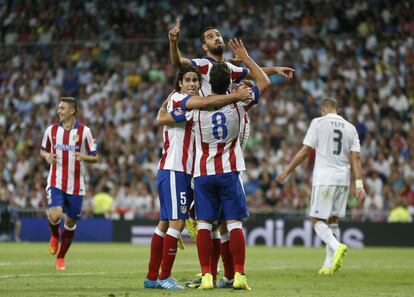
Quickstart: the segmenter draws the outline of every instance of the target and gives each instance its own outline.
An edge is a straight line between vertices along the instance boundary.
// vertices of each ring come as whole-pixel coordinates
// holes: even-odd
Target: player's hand
[[[233,60],[238,61],[242,61],[247,58],[249,57],[249,55],[241,39],[239,39],[233,38],[235,39],[230,39],[229,44],[229,46],[234,53],[235,56]]]
[[[359,202],[360,203],[362,203],[365,197],[366,197],[366,193],[364,189],[365,188],[357,188],[356,191],[356,195]]]
[[[251,88],[248,87],[244,85],[243,86],[239,86],[232,92],[236,94],[237,98],[241,99],[240,100],[240,101],[244,101],[253,99],[252,91]]]
[[[46,157],[46,161],[50,164],[51,164],[51,165],[56,163],[56,154],[50,154]]]
[[[292,79],[295,71],[293,68],[287,67],[274,67],[276,73],[280,75],[281,75],[287,79]]]
[[[176,23],[172,29],[171,28],[168,35],[170,43],[171,42],[177,42],[179,40],[180,28],[180,21],[181,20],[177,19]]]
[[[83,161],[84,159],[84,155],[79,152],[75,152],[75,159],[78,161]]]
[[[287,178],[288,174],[286,171],[282,171],[281,173],[277,175],[276,180],[278,182],[282,184],[282,182],[283,184],[286,178]]]

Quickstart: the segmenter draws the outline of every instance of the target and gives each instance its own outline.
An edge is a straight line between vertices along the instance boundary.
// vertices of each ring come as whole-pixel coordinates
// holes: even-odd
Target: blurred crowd
[[[169,61],[167,31],[179,17],[182,25],[180,46],[184,57],[197,57],[202,55],[198,32],[207,25],[217,25],[226,40],[237,35],[244,39],[250,54],[260,66],[291,66],[295,68],[295,78],[289,82],[278,76],[271,76],[272,86],[258,106],[251,111],[251,134],[245,154],[247,171],[243,176],[249,206],[252,211],[290,213],[305,211],[309,207],[313,156],[283,186],[276,183],[275,177],[300,148],[310,121],[318,115],[318,101],[325,96],[337,97],[342,103],[342,115],[356,126],[360,136],[362,165],[368,197],[359,207],[351,186],[348,215],[355,221],[385,221],[391,209],[401,207],[414,214],[414,28],[414,2],[377,0],[337,1],[255,1],[255,6],[246,0],[203,1],[190,4],[180,1],[11,1],[1,7],[0,87],[0,199],[8,201],[13,209],[44,210],[46,203],[44,190],[49,166],[39,155],[40,144],[46,127],[56,120],[57,100],[60,96],[74,96],[81,101],[80,121],[93,128],[102,162],[88,167],[87,180],[89,187],[84,203],[84,216],[157,217],[159,207],[156,186],[156,173],[162,146],[161,132],[154,122],[158,108],[171,90],[175,72]],[[231,52],[227,51],[224,56],[231,59]]]

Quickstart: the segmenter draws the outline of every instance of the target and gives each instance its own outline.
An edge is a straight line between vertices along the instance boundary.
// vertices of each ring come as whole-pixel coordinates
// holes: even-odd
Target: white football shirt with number
[[[313,119],[302,144],[315,148],[316,156],[313,175],[313,185],[349,185],[350,179],[350,169],[349,156],[351,151],[360,152],[360,144],[358,134],[355,127],[338,114],[329,113],[327,115]]]

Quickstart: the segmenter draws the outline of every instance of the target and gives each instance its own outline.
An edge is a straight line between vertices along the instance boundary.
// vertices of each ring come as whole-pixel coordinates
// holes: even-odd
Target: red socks
[[[229,234],[227,233],[222,235],[221,240],[221,250],[220,248],[221,256],[224,268],[224,276],[229,280],[230,280],[234,278],[234,267],[232,255],[230,249],[230,245]]]
[[[238,222],[230,224],[227,225],[230,235],[230,249],[233,260],[234,266],[234,271],[237,272],[244,273],[245,255],[245,240],[242,228],[242,223]]]
[[[164,239],[162,258],[161,267],[161,273],[159,277],[162,280],[167,278],[171,276],[171,271],[176,257],[177,249],[177,242],[180,236],[181,232],[172,228],[167,229],[167,234]]]
[[[211,233],[212,225],[208,223],[199,222],[198,224],[197,243],[197,247],[199,260],[201,268],[202,274],[211,273],[211,254],[212,248]]]
[[[161,263],[163,255],[163,245],[165,233],[161,232],[157,227],[155,231],[153,234],[151,242],[151,246],[150,259],[148,266],[148,271],[147,278],[150,280],[155,280],[158,278],[159,270]]]
[[[59,231],[60,219],[57,223],[53,224],[53,223],[49,221],[49,227],[51,231],[52,236],[57,237],[59,237]]]
[[[216,280],[217,276],[217,272],[218,264],[220,257],[220,246],[221,244],[220,233],[217,231],[213,232],[212,231],[211,247],[212,245],[211,258],[211,273],[213,277],[213,280]]]
[[[72,242],[73,236],[74,238],[74,233],[76,228],[76,224],[74,227],[70,228],[68,228],[65,224],[64,227],[64,231],[62,235],[62,238],[59,252],[57,258],[64,258],[66,253],[70,246]]]

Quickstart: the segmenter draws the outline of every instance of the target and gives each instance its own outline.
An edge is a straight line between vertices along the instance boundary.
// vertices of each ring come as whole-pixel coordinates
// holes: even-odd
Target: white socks
[[[314,229],[317,234],[325,244],[326,244],[334,251],[339,247],[340,243],[334,236],[332,231],[325,222],[319,221],[315,224]]]
[[[334,253],[334,250],[327,245],[326,246],[326,257],[324,262],[323,267],[327,267],[327,268],[331,267]],[[339,241],[340,237],[340,230],[338,224],[334,223],[336,224],[330,224],[328,225],[336,239]]]

